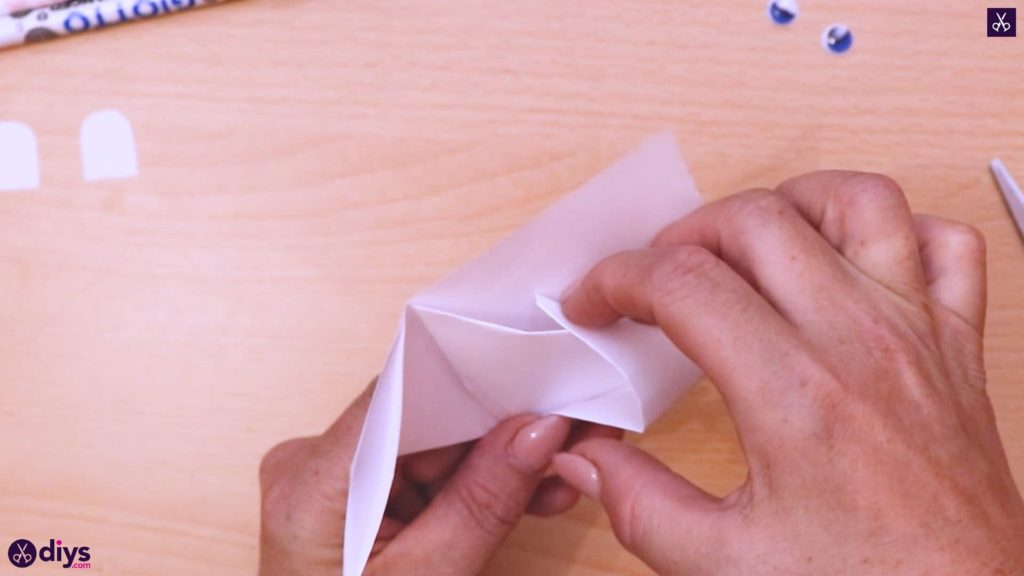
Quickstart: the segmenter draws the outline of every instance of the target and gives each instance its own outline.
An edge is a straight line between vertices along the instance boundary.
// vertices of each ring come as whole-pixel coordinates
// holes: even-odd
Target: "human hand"
[[[608,326],[624,316],[656,325],[706,372],[722,394],[735,423],[750,468],[746,483],[724,498],[713,497],[631,445],[609,440],[586,441],[555,457],[555,471],[604,506],[620,542],[661,574],[751,575],[756,574],[1024,574],[1024,505],[1013,481],[986,392],[982,350],[986,293],[984,238],[970,226],[912,214],[900,188],[887,177],[857,173],[821,172],[794,178],[773,191],[750,191],[704,206],[661,232],[650,248],[617,254],[598,264],[564,300],[563,311],[573,322],[592,327]]]
[[[556,477],[543,478],[554,452],[585,439],[622,437],[620,431],[601,426],[571,422],[563,417],[522,415],[504,421],[478,442],[433,450],[400,458],[385,517],[365,575],[398,575],[467,576],[477,574],[525,512],[545,516],[563,512],[574,506],[580,494]],[[343,538],[349,469],[372,393],[372,384],[322,436],[289,440],[273,448],[263,459],[260,471],[262,499],[260,576],[338,576],[341,572]]]

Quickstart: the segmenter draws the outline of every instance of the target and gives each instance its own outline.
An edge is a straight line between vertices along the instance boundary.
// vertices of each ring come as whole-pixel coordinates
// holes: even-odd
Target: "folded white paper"
[[[396,339],[378,382],[353,461],[344,538],[343,576],[360,575],[366,565],[385,511],[398,456],[480,438],[502,419],[521,413],[555,414],[640,432],[698,380],[701,372],[656,328],[624,320],[606,329],[595,330],[573,325],[562,314],[558,296],[603,258],[621,250],[646,247],[660,229],[699,206],[700,198],[670,134],[658,135],[550,208],[487,253],[407,302]]]

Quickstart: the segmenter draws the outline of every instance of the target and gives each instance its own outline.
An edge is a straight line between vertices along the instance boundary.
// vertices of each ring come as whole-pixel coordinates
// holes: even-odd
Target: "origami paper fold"
[[[701,372],[656,328],[625,320],[599,331],[574,325],[562,315],[558,296],[604,257],[619,251],[645,247],[661,228],[696,208],[701,200],[670,134],[662,134],[651,139],[573,193],[565,197],[487,253],[407,302],[391,352],[377,384],[352,465],[345,531],[344,576],[361,575],[369,556],[386,506],[398,456],[479,438],[504,418],[521,413],[556,414],[640,432],[698,380]]]

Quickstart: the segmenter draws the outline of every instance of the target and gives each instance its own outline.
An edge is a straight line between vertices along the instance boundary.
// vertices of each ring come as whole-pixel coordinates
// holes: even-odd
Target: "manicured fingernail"
[[[597,468],[588,460],[581,456],[570,453],[557,453],[553,459],[553,468],[556,474],[581,493],[594,500],[600,500],[600,481]]]
[[[543,471],[550,463],[552,457],[562,446],[565,442],[569,433],[570,427],[568,420],[563,417],[555,415],[550,415],[541,418],[525,426],[517,432],[510,447],[513,464],[525,472],[534,473]]]

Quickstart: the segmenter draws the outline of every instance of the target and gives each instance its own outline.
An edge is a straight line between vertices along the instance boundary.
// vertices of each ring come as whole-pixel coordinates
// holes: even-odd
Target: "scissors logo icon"
[[[1009,23],[1005,22],[1006,14],[1005,12],[1003,13],[997,13],[998,22],[992,23],[992,28],[997,32],[1001,31],[1004,32],[1008,32],[1012,26]]]
[[[12,565],[19,568],[24,568],[29,566],[34,563],[37,557],[37,549],[31,541],[24,539],[15,540],[9,547],[8,552],[8,557]]]
[[[19,552],[13,555],[13,560],[18,564],[27,564],[31,563],[34,557],[31,553],[26,551],[27,545],[23,544],[18,544]]]
[[[1016,36],[1015,24],[1016,22],[1016,8],[988,8],[988,19],[989,29],[987,35],[991,37],[1011,37]]]

